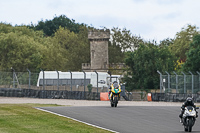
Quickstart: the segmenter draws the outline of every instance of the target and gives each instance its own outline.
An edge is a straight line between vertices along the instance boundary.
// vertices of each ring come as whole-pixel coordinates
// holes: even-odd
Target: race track
[[[71,106],[53,107],[44,107],[40,109],[42,109],[50,111],[59,114],[79,120],[88,123],[108,129],[118,132],[123,133],[184,133],[183,128],[183,127],[179,121],[179,117],[178,116],[180,112],[180,107],[174,106],[120,106],[119,104],[117,108],[112,108],[108,105],[109,106],[89,106],[75,107]],[[197,120],[193,128],[193,132],[200,133],[200,121],[197,117]]]

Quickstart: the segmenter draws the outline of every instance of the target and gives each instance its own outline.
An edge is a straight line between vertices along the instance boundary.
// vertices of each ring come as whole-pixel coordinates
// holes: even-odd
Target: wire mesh
[[[198,75],[185,75],[185,78],[184,75],[162,75],[162,78],[160,80],[162,84],[162,89],[164,93],[182,93],[191,94],[195,94],[200,92],[200,76]]]

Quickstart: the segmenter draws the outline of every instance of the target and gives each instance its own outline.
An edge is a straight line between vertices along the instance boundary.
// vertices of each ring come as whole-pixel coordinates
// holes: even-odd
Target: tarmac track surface
[[[122,133],[184,133],[184,129],[179,120],[180,107],[174,106],[121,106],[119,105],[118,107],[102,106],[86,106],[78,107],[80,106],[51,107],[47,107],[39,108],[46,110],[59,114],[79,120],[88,123],[111,130]],[[200,133],[200,121],[197,117],[197,121],[193,127],[192,132]]]

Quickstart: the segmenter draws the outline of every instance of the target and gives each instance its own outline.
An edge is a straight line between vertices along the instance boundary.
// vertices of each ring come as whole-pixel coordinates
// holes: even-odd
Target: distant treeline
[[[27,67],[31,71],[40,71],[40,67],[44,70],[50,70],[69,71],[67,70],[76,71],[80,71],[81,69],[82,63],[90,63],[90,47],[88,39],[88,31],[95,28],[82,23],[80,24],[62,14],[61,16],[55,17],[51,20],[40,21],[35,25],[18,25],[14,26],[4,23],[0,23],[0,71],[11,71],[10,68],[13,67],[17,71],[26,71]],[[182,71],[194,71],[192,72],[200,71],[200,33],[195,25],[187,25],[186,27],[182,28],[180,32],[177,32],[175,38],[167,38],[158,43],[153,40],[149,41],[146,41],[139,36],[133,34],[125,28],[121,29],[117,27],[110,28],[111,34],[111,38],[109,42],[109,63],[125,63],[127,67],[124,70],[124,77],[123,82],[126,82],[126,85],[129,90],[138,89],[155,89],[159,88],[159,75],[156,70],[163,72],[167,71],[170,72],[175,71],[179,73]],[[117,74],[117,71],[113,70],[113,74]]]

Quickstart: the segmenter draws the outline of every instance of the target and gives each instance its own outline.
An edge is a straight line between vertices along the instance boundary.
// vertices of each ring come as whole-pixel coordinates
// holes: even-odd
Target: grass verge
[[[106,133],[110,132],[108,131],[90,126],[67,118],[62,117],[52,114],[35,109],[34,107],[36,107],[58,106],[59,105],[38,104],[0,104],[0,133],[95,133]]]

